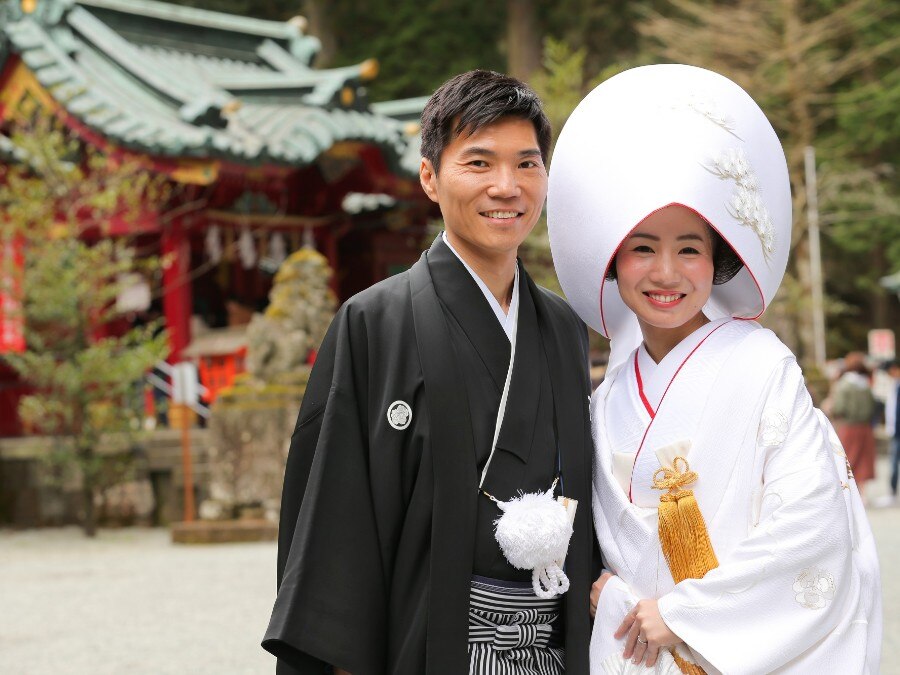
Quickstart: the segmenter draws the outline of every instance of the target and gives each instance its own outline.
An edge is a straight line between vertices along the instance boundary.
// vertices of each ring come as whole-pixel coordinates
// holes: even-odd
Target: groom
[[[587,338],[584,326],[561,298],[535,285],[517,258],[517,250],[541,215],[546,193],[550,126],[536,94],[523,83],[498,73],[476,70],[452,78],[435,92],[422,113],[421,185],[443,214],[445,230],[411,270],[381,282],[347,301],[337,314],[319,352],[301,408],[288,459],[282,503],[278,560],[278,595],[263,646],[279,658],[278,672],[425,675],[472,673],[588,673],[593,538],[590,512],[591,456]],[[556,481],[556,493],[579,502],[564,567],[571,585],[567,593],[547,599],[535,596],[531,570],[516,569],[505,557],[494,535],[494,522],[503,514],[488,494],[502,502],[528,492],[547,492]]]

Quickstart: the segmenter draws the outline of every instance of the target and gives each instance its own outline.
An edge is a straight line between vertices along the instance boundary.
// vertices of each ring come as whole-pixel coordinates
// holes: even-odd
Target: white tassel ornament
[[[507,502],[496,502],[503,514],[495,523],[495,537],[507,560],[516,568],[533,571],[532,578],[533,590],[538,597],[548,599],[564,593],[569,589],[569,579],[559,565],[565,558],[573,530],[570,518],[565,507],[553,497],[553,488],[545,492],[521,494]]]

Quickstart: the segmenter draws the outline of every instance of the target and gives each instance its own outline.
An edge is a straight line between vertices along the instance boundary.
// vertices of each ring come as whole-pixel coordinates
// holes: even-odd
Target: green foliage
[[[334,67],[359,63],[375,57],[380,63],[380,75],[368,88],[373,101],[427,95],[454,74],[475,68],[505,70],[503,47],[505,13],[500,5],[497,11],[487,11],[483,0],[441,0],[425,3],[402,0],[386,3],[363,0],[323,0],[289,3],[284,0],[268,0],[264,5],[251,0],[178,0],[180,4],[274,20],[285,20],[296,14],[310,14],[313,5],[322,22],[316,35],[337,48],[333,58],[319,65]]]
[[[542,3],[540,18],[546,35],[574,50],[582,51],[584,71],[587,81],[601,82],[616,73],[606,71],[626,64],[637,65],[643,61],[639,40],[638,28],[646,13],[666,5],[665,0],[557,0],[552,3]],[[544,59],[548,56],[548,43],[544,43]]]
[[[654,11],[639,26],[647,52],[657,60],[687,63],[710,68],[736,80],[763,106],[785,145],[794,196],[794,246],[785,283],[796,291],[779,294],[778,302],[789,303],[782,311],[769,312],[786,320],[775,326],[781,334],[797,338],[789,341],[802,359],[811,357],[811,311],[806,304],[810,291],[807,257],[806,185],[803,158],[805,146],[816,147],[826,292],[832,294],[829,345],[832,356],[848,347],[863,348],[866,329],[896,314],[896,305],[877,284],[877,279],[900,266],[898,239],[898,198],[893,170],[900,148],[896,103],[900,98],[900,81],[895,64],[900,45],[900,8],[878,0],[781,2],[746,0],[715,6],[700,0],[670,0],[667,8]]]
[[[564,41],[549,37],[544,40],[543,68],[532,77],[531,84],[544,103],[544,108],[552,126],[554,143],[570,114],[586,94],[602,82],[630,67],[628,62],[617,62],[609,64],[591,77],[587,67],[588,50],[584,47],[574,48]]]
[[[882,251],[893,266],[900,266],[900,201],[890,187],[896,181],[895,168],[886,164],[869,167],[860,167],[858,162],[838,159],[820,166],[822,177],[819,187],[820,197],[828,207],[822,219],[830,238],[843,250],[849,253],[870,253],[878,248]]]
[[[299,3],[295,0],[179,0],[176,4],[260,19],[273,20],[287,20],[299,13]]]
[[[735,79],[763,106],[784,142],[791,167],[796,222],[795,249],[785,284],[792,287],[768,313],[779,316],[778,328],[801,353],[809,335],[809,280],[800,261],[806,256],[805,191],[802,162],[803,146],[814,144],[818,158],[824,263],[830,315],[829,352],[862,346],[866,329],[875,325],[895,325],[900,319],[896,299],[876,284],[879,277],[900,269],[895,166],[900,158],[900,69],[896,68],[900,31],[900,5],[882,0],[734,0],[723,4],[704,0],[559,0],[533,3],[537,28],[546,38],[543,47],[544,69],[533,77],[557,134],[569,113],[592,86],[626,67],[657,62],[680,62],[708,67]],[[316,34],[334,49],[328,66],[356,63],[373,56],[381,61],[381,74],[369,87],[373,100],[426,95],[449,76],[475,66],[506,70],[507,3],[486,4],[472,0],[369,2],[362,0],[305,0],[295,8],[315,20]],[[189,3],[266,18],[283,19],[294,12],[277,0],[251,7],[248,0],[182,0]],[[542,265],[548,265],[545,231],[540,223],[522,253]],[[550,267],[537,273],[553,287]]]
[[[505,11],[486,11],[484,0],[439,0],[427,3],[405,1],[386,3],[375,3],[364,0],[339,0],[327,3],[328,21],[334,33],[338,52],[333,65],[356,63],[371,57],[378,59],[381,67],[379,77],[369,86],[372,99],[380,100],[427,95],[448,78],[458,73],[475,68],[505,71],[505,60],[502,51],[505,23]]]
[[[107,448],[102,454],[96,451],[102,435],[139,428],[140,386],[144,373],[167,353],[167,339],[157,323],[131,328],[118,337],[98,337],[106,325],[122,316],[115,303],[131,274],[155,270],[159,260],[139,257],[128,241],[121,238],[94,238],[109,233],[110,222],[128,221],[144,203],[164,203],[169,196],[166,185],[137,166],[116,161],[79,146],[54,124],[44,120],[15,129],[11,138],[24,160],[6,168],[5,182],[0,185],[0,209],[5,214],[4,235],[23,238],[24,246],[23,306],[27,351],[3,357],[37,391],[21,400],[19,411],[24,423],[61,441],[50,456],[61,470],[79,473],[84,486],[87,532],[91,534],[94,491],[122,477],[124,470],[113,470],[103,456],[121,454],[122,448]]]

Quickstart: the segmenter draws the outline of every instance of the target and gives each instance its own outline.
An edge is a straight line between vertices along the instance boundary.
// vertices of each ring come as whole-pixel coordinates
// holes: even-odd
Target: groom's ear
[[[438,204],[437,173],[433,166],[431,160],[423,157],[421,161],[419,171],[420,183],[425,193],[434,202]]]

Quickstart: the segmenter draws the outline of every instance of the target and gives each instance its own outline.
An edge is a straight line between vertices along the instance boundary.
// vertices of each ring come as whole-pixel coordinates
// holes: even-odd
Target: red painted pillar
[[[24,267],[24,243],[21,237],[0,236],[0,354],[7,352],[24,352],[26,347],[24,333],[25,324],[22,305],[22,283]]]
[[[163,274],[163,309],[166,325],[169,335],[170,352],[169,361],[173,363],[181,360],[180,353],[190,342],[190,319],[192,311],[191,284],[189,276],[190,268],[190,244],[183,225],[179,220],[164,228],[162,233],[161,248],[164,263]]]

